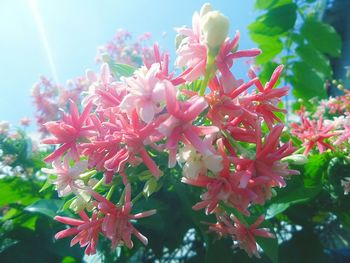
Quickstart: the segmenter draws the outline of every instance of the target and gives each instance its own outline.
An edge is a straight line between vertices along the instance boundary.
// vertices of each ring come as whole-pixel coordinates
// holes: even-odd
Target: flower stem
[[[306,146],[302,147],[295,151],[293,154],[297,154],[301,153],[305,151],[305,147]]]
[[[132,200],[131,203],[133,204],[137,201],[142,197],[144,196],[143,191],[142,191],[136,195]]]
[[[202,96],[204,96],[206,88],[207,87],[209,82],[212,78],[216,70],[215,63],[215,56],[208,54],[208,60],[207,62],[205,75],[203,80],[201,84],[199,95]]]
[[[106,197],[107,201],[108,199],[109,201],[112,196],[115,190],[116,186],[114,183],[109,190]]]
[[[102,178],[97,182],[95,186],[94,185],[92,189],[95,190],[100,186],[101,186],[104,180],[104,177]]]

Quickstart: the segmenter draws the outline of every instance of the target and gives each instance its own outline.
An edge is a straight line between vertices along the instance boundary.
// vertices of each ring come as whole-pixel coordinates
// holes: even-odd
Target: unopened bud
[[[208,47],[213,50],[218,49],[225,40],[228,34],[229,26],[229,21],[227,17],[226,17],[221,13],[217,11],[209,11],[202,17],[201,18],[201,28],[204,38],[205,41]]]
[[[213,9],[210,3],[205,3],[201,8],[200,13],[200,17],[202,17],[208,13],[208,12],[213,11]]]
[[[284,161],[289,162],[296,165],[302,165],[306,163],[307,161],[307,157],[305,155],[301,154],[295,154],[290,156],[289,156],[282,159],[282,161]]]

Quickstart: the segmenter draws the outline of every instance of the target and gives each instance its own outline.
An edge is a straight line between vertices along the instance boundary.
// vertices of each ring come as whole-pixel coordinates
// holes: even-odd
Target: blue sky
[[[33,117],[34,111],[30,96],[31,87],[38,79],[40,75],[45,75],[53,79],[55,74],[59,82],[65,84],[66,80],[84,74],[86,68],[96,69],[97,66],[94,61],[97,46],[104,44],[112,37],[118,28],[128,29],[135,36],[144,32],[151,32],[154,40],[158,41],[160,45],[171,52],[174,62],[174,26],[191,25],[191,18],[194,11],[199,9],[205,1],[196,0],[192,1],[179,0],[175,1],[126,0],[92,0],[88,1],[80,0],[0,0],[0,82],[0,120],[7,120],[16,125],[22,116]],[[210,1],[214,8],[220,11],[230,18],[230,35],[233,36],[235,30],[239,29],[241,33],[240,48],[251,48],[255,46],[250,40],[246,28],[256,17],[254,10],[254,0],[225,0],[219,1]],[[47,36],[47,46],[52,57],[49,58],[45,49],[45,43],[40,34],[43,30]],[[42,24],[42,29],[38,24],[38,13]],[[166,36],[162,37],[163,32],[167,32]]]

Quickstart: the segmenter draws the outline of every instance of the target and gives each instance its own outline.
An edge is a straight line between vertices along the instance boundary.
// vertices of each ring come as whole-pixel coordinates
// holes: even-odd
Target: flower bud
[[[302,165],[306,163],[307,163],[307,157],[305,155],[301,154],[296,154],[289,156],[282,159],[282,161],[286,161],[296,165]]]
[[[200,17],[202,17],[208,13],[208,12],[213,11],[213,9],[210,3],[205,3],[201,8],[200,13]]]
[[[226,17],[221,13],[217,11],[209,11],[202,17],[201,18],[201,28],[204,39],[208,47],[208,48],[213,50],[218,49],[225,40],[228,34],[229,26],[229,21],[227,17]]]

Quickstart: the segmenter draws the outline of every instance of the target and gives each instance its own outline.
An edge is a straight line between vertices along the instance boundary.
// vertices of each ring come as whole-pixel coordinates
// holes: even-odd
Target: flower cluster
[[[142,63],[149,64],[152,58],[153,47],[150,43],[151,37],[151,33],[146,32],[137,37],[137,41],[133,41],[131,33],[124,29],[119,29],[111,40],[106,45],[98,47],[98,52],[96,56],[96,62],[101,63],[107,59],[109,59],[115,62],[121,63],[137,67],[141,65]]]
[[[130,220],[152,215],[154,210],[132,215],[132,183],[136,178],[128,174],[129,168],[145,165],[156,180],[169,175],[162,172],[155,160],[157,153],[168,153],[168,168],[182,169],[182,182],[204,189],[199,202],[192,207],[196,210],[205,209],[206,214],[215,214],[218,222],[209,227],[220,235],[227,235],[250,255],[258,255],[254,236],[273,237],[268,231],[255,228],[264,220],[263,215],[249,228],[232,215],[233,225],[226,213],[218,212],[228,207],[243,216],[251,216],[250,208],[256,204],[262,205],[272,197],[272,188],[286,186],[285,179],[298,172],[290,169],[283,159],[296,151],[291,142],[281,142],[281,136],[284,126],[278,116],[286,112],[277,105],[288,92],[288,87],[274,88],[284,66],[277,67],[268,83],[262,84],[252,69],[248,73],[249,81],[238,80],[230,70],[237,58],[251,58],[261,54],[259,49],[238,50],[239,32],[232,40],[228,36],[229,19],[206,3],[199,13],[194,13],[192,28],[183,27],[178,29],[176,66],[185,70],[177,76],[169,70],[169,55],[160,53],[158,46],[154,45],[152,58],[130,76],[118,79],[107,63],[102,64],[99,74],[89,73],[89,92],[83,100],[81,114],[77,106],[71,99],[69,112],[64,113],[61,120],[47,122],[44,126],[52,136],[42,142],[58,146],[45,160],[53,163],[53,168],[43,171],[58,176],[53,182],[61,197],[74,193],[81,202],[72,208],[80,215],[81,220],[59,216],[55,219],[73,227],[57,233],[56,237],[61,238],[73,235],[72,245],[79,242],[81,246],[87,246],[86,254],[94,254],[100,233],[111,240],[112,248],[122,244],[132,248],[131,233],[147,245],[147,239],[135,229]],[[124,203],[114,204],[110,198],[117,187],[123,189]],[[109,190],[105,198],[100,186],[104,183]]]
[[[239,221],[232,213],[229,217],[226,213],[218,213],[217,215],[218,223],[209,225],[209,230],[218,233],[221,237],[230,236],[234,240],[239,240],[235,245],[246,251],[246,252],[250,257],[254,255],[259,258],[260,256],[258,252],[257,245],[255,240],[255,236],[267,238],[272,238],[276,237],[265,228],[256,229],[264,220],[264,216],[260,216],[252,225],[248,226]]]
[[[321,153],[328,149],[334,151],[338,148],[344,151],[348,151],[350,135],[350,91],[341,88],[344,94],[336,97],[332,97],[318,101],[315,98],[314,103],[318,106],[308,110],[302,106],[298,113],[301,119],[301,123],[291,123],[291,133],[297,137],[302,143],[305,148],[304,153],[307,156],[316,145],[320,153]]]
[[[79,105],[83,97],[82,95],[90,89],[94,89],[93,83],[96,82],[96,75],[92,70],[87,70],[86,75],[77,77],[75,80],[69,80],[66,85],[61,85],[50,80],[46,76],[41,76],[39,81],[33,85],[32,92],[33,102],[36,109],[36,121],[39,131],[44,137],[48,132],[44,124],[49,121],[55,121],[60,119],[63,115],[63,111],[69,110],[69,99],[75,102]],[[131,43],[132,36],[128,31],[120,29],[109,43],[104,46],[99,47],[96,62],[102,64],[104,60],[117,63],[127,64],[136,67],[140,67],[143,63],[150,65],[153,59],[153,47],[147,44],[151,38],[150,33],[144,33],[137,38],[137,40]],[[28,126],[31,121],[24,117],[21,121],[21,125]]]
[[[340,151],[344,153],[349,153],[350,147],[350,91],[343,88],[341,84],[337,87],[344,93],[341,95],[321,100],[313,99],[313,107],[308,107],[308,111],[304,106],[298,111],[301,119],[301,123],[291,123],[291,133],[299,139],[304,147],[304,156],[318,151],[312,149],[317,148],[319,153],[323,153],[328,149],[335,152]],[[344,176],[340,182],[346,196],[350,191],[350,177]]]
[[[40,79],[40,81],[34,84],[32,90],[33,103],[36,108],[36,120],[38,127],[40,133],[47,134],[48,132],[43,124],[47,123],[49,121],[53,121],[57,120],[61,118],[63,114],[62,110],[66,110],[68,107],[68,101],[71,100],[76,101],[80,101],[82,92],[86,90],[89,85],[89,80],[84,77],[80,77],[73,81],[68,81],[67,87],[57,84],[55,84],[43,75]],[[22,120],[23,125],[28,121]]]

